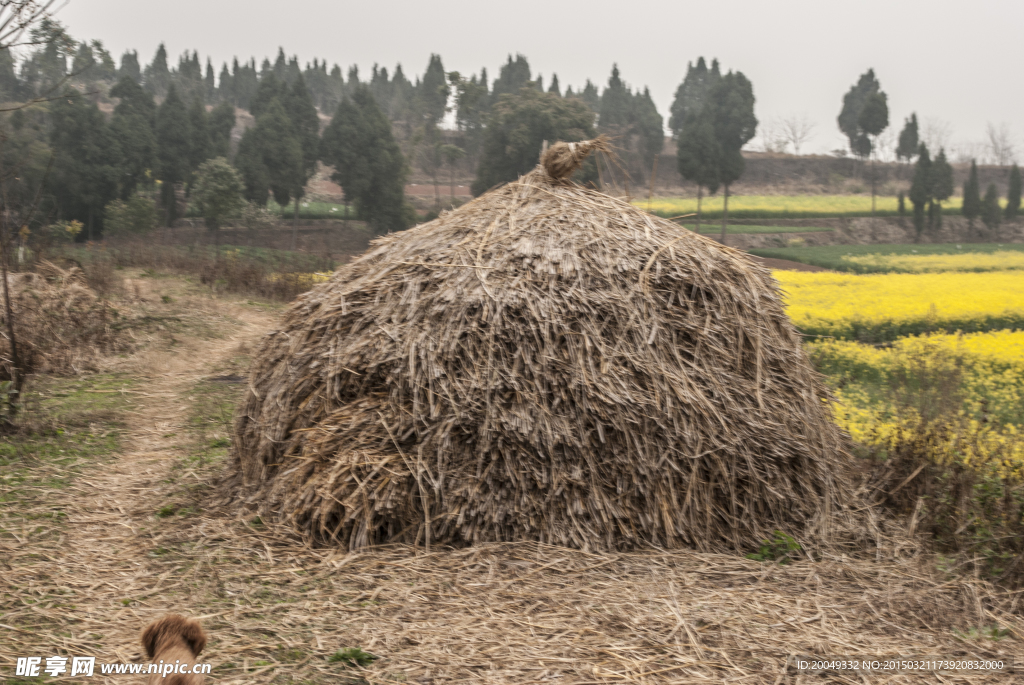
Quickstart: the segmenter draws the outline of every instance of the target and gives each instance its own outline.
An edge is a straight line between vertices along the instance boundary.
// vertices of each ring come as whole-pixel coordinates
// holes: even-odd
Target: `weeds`
[[[342,663],[347,666],[367,667],[380,657],[367,652],[359,648],[346,648],[336,652],[327,659],[332,663]]]
[[[791,536],[780,530],[775,530],[772,539],[763,541],[757,553],[746,554],[747,558],[758,561],[776,561],[780,564],[784,565],[797,558],[802,550],[801,545]]]

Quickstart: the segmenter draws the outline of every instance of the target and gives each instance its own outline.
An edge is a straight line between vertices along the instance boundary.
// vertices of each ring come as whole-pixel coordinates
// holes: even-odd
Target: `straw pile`
[[[770,273],[739,253],[620,201],[564,180],[582,160],[577,147],[554,145],[544,161],[557,160],[426,224],[376,241],[370,251],[297,300],[254,358],[247,396],[236,416],[232,480],[263,514],[288,521],[309,539],[354,549],[387,541],[452,544],[528,540],[592,550],[630,549],[647,545],[747,551],[780,528],[811,547],[828,539],[851,500],[842,483],[844,439],[831,420],[826,390],[805,356]]]
[[[86,370],[99,355],[117,350],[120,336],[112,326],[119,314],[90,289],[82,271],[76,266],[65,269],[44,260],[38,266],[35,272],[9,274],[8,279],[20,361],[28,372],[65,374]],[[5,310],[0,299],[0,380],[9,380],[11,376],[11,350]]]

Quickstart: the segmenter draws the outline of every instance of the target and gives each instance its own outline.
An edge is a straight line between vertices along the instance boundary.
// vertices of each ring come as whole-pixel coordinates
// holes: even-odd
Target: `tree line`
[[[474,195],[515,178],[535,166],[543,141],[587,139],[601,133],[613,136],[620,157],[615,165],[605,164],[604,181],[636,186],[649,184],[665,140],[664,121],[647,89],[629,86],[615,64],[603,89],[588,81],[577,89],[562,86],[557,75],[534,74],[525,56],[509,56],[492,81],[486,69],[467,75],[445,69],[440,55],[431,55],[424,73],[410,81],[399,65],[392,71],[374,66],[367,81],[354,66],[343,72],[320,58],[302,67],[280,49],[275,61],[235,60],[217,75],[209,58],[204,66],[196,52],[184,52],[173,67],[163,44],[146,65],[132,49],[122,55],[118,66],[100,41],[77,41],[56,21],[45,20],[33,30],[36,49],[20,60],[0,52],[0,98],[31,104],[3,120],[5,144],[0,160],[32,170],[20,178],[25,196],[44,179],[49,212],[62,222],[80,221],[83,239],[101,236],[110,205],[117,217],[154,215],[169,226],[179,217],[208,161],[222,158],[237,176],[242,197],[257,206],[293,204],[296,212],[319,162],[329,166],[356,213],[379,232],[402,229],[415,220],[415,212],[404,202],[403,187],[414,164],[440,185],[441,176],[469,168],[475,170]],[[719,183],[727,189],[743,173],[740,149],[754,134],[752,85],[740,72],[718,73],[717,62],[708,70],[701,59],[677,92],[671,119],[682,152],[697,149],[702,182],[698,184],[713,193]],[[584,182],[600,180],[603,172],[592,159],[577,177]],[[255,120],[237,139],[238,110],[247,110]],[[702,149],[700,138],[710,122],[715,145]],[[158,208],[142,212],[139,197],[155,200]]]

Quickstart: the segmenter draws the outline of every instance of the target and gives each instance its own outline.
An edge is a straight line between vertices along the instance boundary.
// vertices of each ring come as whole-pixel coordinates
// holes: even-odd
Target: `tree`
[[[810,138],[815,127],[806,114],[792,114],[781,119],[781,128],[782,136],[793,148],[794,155],[799,155],[801,146]]]
[[[514,180],[537,165],[544,140],[573,142],[594,138],[593,113],[583,102],[574,98],[561,98],[549,93],[542,93],[525,86],[515,95],[503,94],[491,111],[485,133],[476,177],[471,188],[474,195],[479,195],[496,185]],[[585,165],[582,171],[587,172],[589,167]],[[594,167],[590,167],[592,177]]]
[[[869,139],[870,145],[869,152],[873,152],[877,147],[877,138],[888,125],[888,117],[887,96],[879,90],[871,93],[866,97],[858,118],[858,127]],[[874,155],[871,159],[872,214],[874,214],[876,206],[876,177],[874,165]]]
[[[153,201],[138,195],[134,195],[126,200],[116,200],[107,204],[104,213],[104,235],[115,236],[141,235],[151,230],[156,224],[156,209]]]
[[[973,232],[974,222],[981,214],[981,200],[977,166],[976,161],[972,160],[971,167],[968,178],[963,185],[963,190],[962,213],[968,220],[968,225],[971,232]]]
[[[699,57],[696,65],[689,62],[686,75],[676,92],[670,110],[669,127],[674,136],[678,136],[682,130],[688,117],[696,116],[702,109],[706,101],[709,90],[721,78],[717,59],[712,60],[712,67],[708,68],[703,57]]]
[[[296,238],[296,227],[299,216],[299,202],[305,194],[305,186],[315,173],[319,155],[320,132],[320,119],[302,74],[297,74],[284,97],[284,107],[290,121],[301,151],[301,158],[298,172],[293,180],[293,195],[295,203],[292,246],[294,250]]]
[[[289,203],[299,179],[304,177],[302,143],[295,134],[293,125],[281,103],[275,98],[258,119],[254,128],[262,159],[267,171],[268,186],[276,202],[283,207]]]
[[[229,102],[222,102],[210,112],[208,121],[210,142],[210,153],[212,157],[228,157],[230,153],[231,134],[236,122],[235,110],[234,105]]]
[[[255,126],[245,131],[240,141],[235,158],[235,165],[241,176],[244,187],[243,194],[247,201],[256,206],[265,207],[269,199],[269,172],[263,160],[260,137],[260,133]]]
[[[868,131],[863,128],[862,113],[866,104],[875,95],[880,93],[880,84],[870,68],[847,93],[844,97],[843,106],[838,118],[838,124],[840,129],[848,138],[851,151],[857,156],[863,159],[868,157],[872,150],[872,146]],[[871,113],[870,118],[871,123],[876,123],[879,104],[876,99],[872,106],[875,111]],[[887,107],[886,109],[886,125],[887,123]]]
[[[754,137],[758,123],[754,113],[755,99],[750,81],[740,72],[730,72],[718,81],[709,93],[705,107],[709,109],[720,151],[718,176],[723,188],[723,208],[721,242],[726,243],[729,186],[741,177],[745,169],[745,162],[741,152],[743,146]]]
[[[11,303],[8,272],[9,267],[10,241],[13,236],[12,226],[26,226],[32,221],[39,204],[39,193],[34,194],[34,199],[26,203],[20,202],[12,191],[25,185],[23,177],[31,167],[22,160],[20,173],[0,176],[0,188],[4,201],[4,210],[0,215],[0,280],[2,287],[6,331],[10,350],[8,365],[10,384],[7,388],[7,413],[4,419],[7,424],[12,423],[17,413],[26,373],[20,356],[16,333],[16,323]],[[22,37],[27,30],[33,37],[38,24],[49,20],[49,13],[56,0],[11,0],[0,4],[0,53],[9,53],[11,48],[22,45]],[[0,145],[0,157],[6,151]]]
[[[931,195],[931,169],[932,165],[930,155],[926,145],[921,143],[918,149],[914,175],[909,193],[909,197],[913,205],[913,218],[916,231],[916,239],[919,240],[925,225],[925,211]]]
[[[171,226],[177,217],[177,207],[176,190],[178,185],[187,181],[190,170],[190,156],[192,135],[188,110],[178,94],[175,85],[170,85],[166,98],[157,110],[156,117],[156,176],[161,182],[161,201],[164,208],[166,225]]]
[[[598,125],[603,132],[620,132],[631,124],[631,107],[632,93],[622,80],[617,65],[614,65],[606,87],[601,95]]]
[[[515,95],[531,81],[531,70],[527,59],[522,54],[517,54],[514,61],[510,54],[506,64],[502,66],[492,86],[492,106],[504,94]]]
[[[1001,222],[1003,214],[999,202],[999,195],[997,187],[994,183],[990,183],[982,200],[981,215],[982,221],[989,230],[994,233],[998,228]]]
[[[119,171],[118,158],[120,154],[118,143],[111,134],[104,116],[97,107],[72,88],[53,103],[51,145],[54,157],[49,182],[61,219],[78,219],[84,223],[90,240],[97,236],[102,227],[103,207],[117,196]]]
[[[193,199],[199,206],[208,229],[219,233],[218,229],[222,226],[224,220],[238,214],[245,204],[242,194],[244,187],[237,171],[222,156],[204,162],[198,169],[192,195]]]
[[[947,159],[944,149],[941,149],[933,162],[931,173],[931,203],[929,209],[931,217],[931,228],[935,230],[941,227],[942,217],[942,203],[953,195],[954,186],[953,170]]]
[[[393,135],[391,125],[380,109],[366,86],[359,83],[353,90],[351,97],[343,100],[321,138],[320,159],[334,168],[331,178],[343,188],[346,201],[354,201],[358,213],[378,233],[406,229],[404,190],[407,168],[405,160]]]
[[[145,68],[143,75],[144,86],[156,97],[161,97],[168,93],[171,82],[171,76],[167,61],[167,54],[165,46],[162,42],[159,46],[152,63]]]
[[[638,92],[633,98],[631,118],[632,130],[638,138],[638,150],[645,170],[650,167],[657,156],[661,153],[665,140],[663,118],[659,113],[647,87],[645,87],[642,94]]]
[[[427,69],[420,85],[419,97],[424,123],[438,125],[445,115],[449,93],[447,75],[444,70],[440,55],[431,54]]]
[[[450,174],[450,196],[453,204],[455,200],[455,169],[458,161],[465,157],[465,151],[461,148],[453,144],[443,144],[440,149],[440,153],[446,165],[448,166]]]
[[[1020,209],[1021,202],[1022,182],[1020,168],[1016,163],[1011,168],[1008,181],[1007,198],[1007,204],[1005,210],[1005,215],[1007,219],[1012,220],[1018,216]]]
[[[904,126],[899,135],[896,153],[897,158],[905,162],[909,162],[913,158],[917,151],[920,140],[918,120],[917,121],[916,113],[912,113],[905,121]]]
[[[548,88],[548,92],[556,95],[561,96],[561,93],[559,81],[557,74],[553,74],[551,82]]]
[[[942,202],[948,199],[953,193],[953,171],[944,151],[940,149],[939,153],[933,161],[926,145],[921,143],[918,149],[918,158],[909,196],[914,206],[914,221],[918,240],[925,226],[925,216],[927,211],[929,229],[935,230],[941,226]]]
[[[154,129],[156,113],[156,107],[152,95],[146,91],[129,75],[125,75],[109,92],[110,96],[120,100],[114,110],[110,123],[111,133],[119,143],[121,155],[120,160],[121,171],[119,175],[120,198],[126,200],[133,196],[140,185],[148,185],[151,181],[149,175],[154,163],[157,144]]]
[[[207,112],[201,99],[197,96],[189,110],[189,128],[190,132],[189,151],[189,170],[188,181],[191,185],[194,174],[203,162],[210,158],[210,138]]]
[[[1016,156],[1016,148],[1007,124],[1003,123],[997,126],[989,122],[986,127],[987,146],[993,161],[999,166],[1007,166],[1013,162]]]
[[[700,232],[702,195],[705,187],[710,195],[717,192],[720,182],[719,170],[720,166],[721,148],[716,137],[712,112],[710,108],[704,108],[697,115],[692,115],[687,124],[681,127],[677,139],[677,159],[678,169],[681,176],[697,185],[698,197],[696,231]]]

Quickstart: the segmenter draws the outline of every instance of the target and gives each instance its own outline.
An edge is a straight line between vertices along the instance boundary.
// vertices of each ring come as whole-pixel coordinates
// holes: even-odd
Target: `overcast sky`
[[[57,16],[77,39],[101,39],[119,62],[124,49],[138,49],[141,63],[150,62],[159,42],[165,42],[174,64],[183,50],[198,50],[202,59],[212,57],[216,68],[233,57],[274,57],[279,45],[304,64],[318,56],[343,67],[356,63],[365,78],[374,62],[391,69],[400,62],[410,78],[424,71],[431,52],[440,53],[447,71],[476,72],[484,65],[493,79],[508,54],[522,53],[547,82],[557,72],[562,85],[580,86],[587,77],[603,87],[616,61],[625,80],[634,87],[648,86],[664,117],[690,60],[717,57],[725,68],[743,71],[753,82],[758,119],[765,121],[803,112],[816,124],[815,135],[806,151],[823,152],[845,145],[835,123],[843,94],[866,68],[874,68],[890,103],[890,128],[898,130],[912,110],[935,131],[948,128],[948,145],[983,140],[987,123],[1006,124],[1020,147],[1023,133],[1024,3],[1019,0],[856,0],[722,0],[707,2],[635,0],[631,2],[527,0],[500,3],[462,0],[394,0],[387,2],[232,0],[71,0]]]

